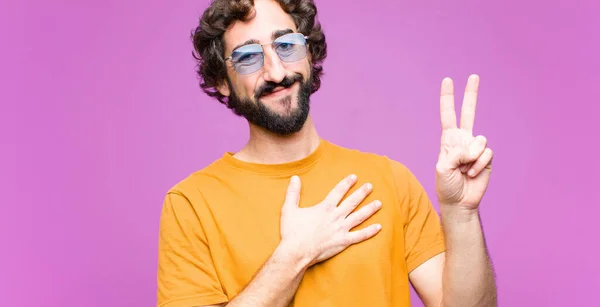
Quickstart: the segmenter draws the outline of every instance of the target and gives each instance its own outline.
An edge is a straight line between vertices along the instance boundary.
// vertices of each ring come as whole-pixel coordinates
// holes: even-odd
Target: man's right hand
[[[373,187],[369,184],[365,184],[345,199],[344,197],[356,182],[356,176],[352,175],[340,181],[320,204],[302,209],[298,206],[300,197],[301,183],[299,177],[293,176],[290,181],[282,210],[281,221],[281,242],[279,247],[285,250],[310,267],[315,264],[333,257],[351,245],[367,240],[377,234],[381,230],[381,225],[377,224],[370,225],[360,230],[350,231],[377,212],[381,207],[381,202],[374,201],[353,212],[371,192]]]
[[[356,182],[356,176],[349,176],[340,182],[327,196],[322,202],[312,207],[300,208],[299,204],[301,184],[299,178],[295,176],[290,181],[282,210],[281,221],[281,241],[277,248],[245,289],[224,306],[231,307],[255,307],[270,306],[281,307],[289,305],[295,294],[306,269],[315,264],[330,258],[344,250],[349,246],[366,240],[377,234],[381,228],[380,225],[374,224],[359,230],[350,231],[355,227],[361,224],[381,208],[380,202],[375,201],[355,211],[355,210],[371,192],[372,188],[368,183],[344,199],[344,197]],[[204,307],[219,307],[224,305],[212,305]]]

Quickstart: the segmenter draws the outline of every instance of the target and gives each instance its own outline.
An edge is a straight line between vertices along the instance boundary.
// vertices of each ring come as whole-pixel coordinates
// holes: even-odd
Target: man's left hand
[[[479,83],[479,76],[471,75],[468,80],[462,106],[460,121],[460,127],[457,127],[457,120],[455,111],[453,82],[450,78],[446,78],[442,81],[440,102],[442,131],[440,152],[436,168],[436,189],[439,202],[444,206],[476,212],[489,183],[493,153],[491,149],[487,147],[487,139],[482,136],[473,136],[473,130]]]

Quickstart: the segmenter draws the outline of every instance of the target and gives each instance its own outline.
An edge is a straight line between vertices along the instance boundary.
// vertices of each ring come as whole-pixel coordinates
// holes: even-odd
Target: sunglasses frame
[[[234,69],[238,74],[247,75],[247,74],[251,74],[261,69],[264,65],[264,46],[270,45],[274,47],[274,43],[275,43],[280,39],[287,36],[288,35],[302,35],[305,41],[304,43],[304,47],[308,49],[308,36],[301,34],[303,33],[291,32],[293,33],[288,33],[280,36],[270,42],[261,44],[255,43],[242,46],[233,50],[230,56],[225,59],[225,61],[231,61]],[[263,51],[262,50],[263,64],[258,69],[252,72],[242,74],[235,69],[235,64],[233,61],[233,54],[240,48],[246,47],[247,46],[259,46]],[[280,55],[276,51],[276,53],[281,61],[288,63],[282,59]],[[291,62],[295,62],[300,60],[306,57],[306,56],[294,61],[289,61]]]

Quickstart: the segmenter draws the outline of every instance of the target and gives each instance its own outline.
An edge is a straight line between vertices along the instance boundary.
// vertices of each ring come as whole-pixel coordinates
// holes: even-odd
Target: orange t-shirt
[[[179,182],[167,193],[161,215],[158,266],[158,307],[189,307],[222,303],[232,299],[244,289],[275,249],[280,240],[280,214],[291,175],[299,175],[302,181],[300,207],[318,204],[339,181],[350,174],[357,174],[358,181],[349,194],[368,181],[373,184],[373,190],[361,206],[377,199],[382,202],[382,209],[357,228],[377,223],[382,224],[382,230],[373,238],[352,246],[330,259],[310,267],[305,273],[291,305],[297,307],[336,306],[410,306],[410,298],[408,273],[427,260],[445,250],[439,218],[423,188],[414,176],[405,166],[384,156],[347,149],[321,139],[319,147],[307,157],[295,162],[273,165],[267,165],[243,162],[226,153],[210,165]]]

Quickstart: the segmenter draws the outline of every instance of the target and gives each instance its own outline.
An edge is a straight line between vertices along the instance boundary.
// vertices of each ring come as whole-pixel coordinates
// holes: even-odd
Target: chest
[[[281,210],[289,180],[283,179],[248,181],[246,185],[233,187],[224,185],[211,193],[207,200],[210,206],[217,233],[209,235],[217,239],[210,243],[215,264],[223,284],[231,293],[239,293],[267,260],[280,242],[280,224]],[[348,196],[364,183],[369,182],[373,184],[373,191],[358,208],[375,200],[380,200],[383,205],[381,210],[356,228],[360,228],[379,222],[383,227],[380,233],[367,241],[351,246],[334,257],[308,270],[305,277],[307,281],[300,289],[309,289],[312,294],[316,288],[329,288],[335,285],[343,284],[344,280],[353,279],[367,281],[389,273],[392,259],[401,257],[403,222],[402,216],[394,186],[385,180],[372,176],[358,174],[359,182],[349,191]],[[339,176],[329,176],[327,180],[321,177],[316,180],[309,178],[302,178],[302,188],[299,207],[309,207],[320,203],[344,175]]]

